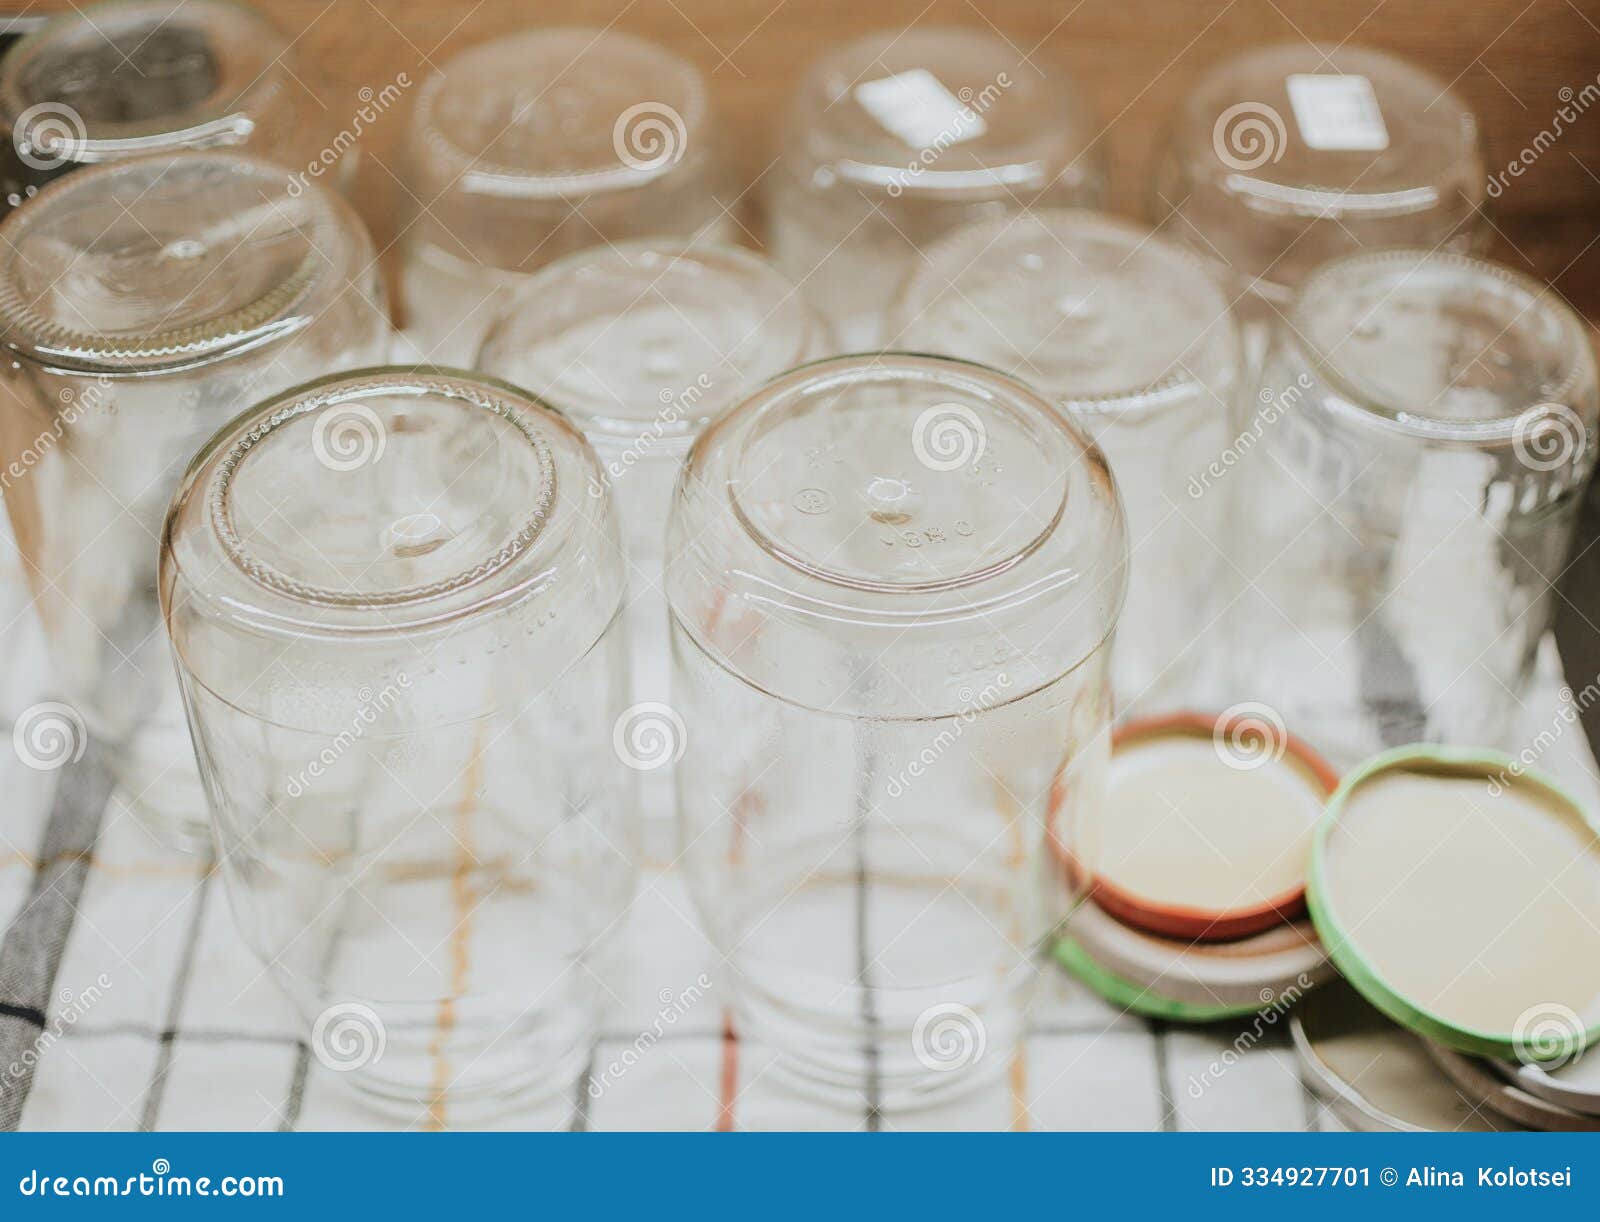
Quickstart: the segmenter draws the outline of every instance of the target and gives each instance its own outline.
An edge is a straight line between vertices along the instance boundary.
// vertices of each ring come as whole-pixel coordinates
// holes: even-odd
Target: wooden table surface
[[[1306,39],[1367,44],[1408,57],[1454,85],[1482,119],[1493,167],[1503,167],[1551,125],[1566,87],[1581,107],[1584,85],[1600,86],[1600,0],[1002,0],[540,0],[253,0],[294,37],[296,51],[325,78],[316,90],[333,115],[357,109],[359,88],[379,90],[404,70],[414,82],[462,47],[533,23],[609,25],[661,41],[697,62],[708,77],[736,161],[747,182],[756,179],[774,156],[775,119],[808,61],[826,47],[871,30],[943,23],[997,30],[1031,59],[1062,64],[1076,75],[1099,111],[1113,173],[1113,204],[1118,211],[1139,212],[1150,159],[1166,117],[1200,71],[1239,48],[1273,41]],[[1600,313],[1600,217],[1600,95],[1591,92],[1595,113],[1581,115],[1493,205],[1492,218],[1501,235],[1497,257],[1554,282],[1592,318]],[[381,244],[394,237],[400,143],[409,111],[409,97],[369,128],[357,198]],[[35,14],[74,7],[73,0],[0,0],[0,8]]]

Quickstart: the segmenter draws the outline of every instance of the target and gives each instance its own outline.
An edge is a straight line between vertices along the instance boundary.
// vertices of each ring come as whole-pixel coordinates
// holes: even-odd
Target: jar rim
[[[1049,208],[964,226],[945,235],[924,251],[924,257],[899,288],[890,312],[903,337],[916,334],[913,323],[899,322],[908,313],[936,301],[945,292],[932,282],[941,259],[968,245],[982,245],[985,256],[996,240],[1020,223],[1032,223],[1047,231],[1063,224],[1129,242],[1131,252],[1151,246],[1175,269],[1191,276],[1185,291],[1212,296],[1229,335],[1238,344],[1231,306],[1198,255],[1156,232],[1111,215],[1080,208]],[[1078,392],[1069,386],[1038,385],[1062,409],[1089,417],[1128,418],[1158,411],[1206,390],[1206,382],[1182,360],[1176,360],[1154,380],[1093,392]],[[987,364],[979,353],[950,353]],[[948,280],[950,289],[958,282]]]
[[[0,338],[14,353],[40,365],[77,371],[116,373],[151,373],[182,369],[275,340],[302,329],[311,320],[305,304],[329,280],[326,250],[336,246],[345,223],[334,200],[315,184],[293,194],[282,169],[254,157],[237,153],[187,150],[164,157],[112,162],[79,170],[46,185],[26,208],[16,209],[0,223],[0,235],[7,253],[0,257],[0,315],[6,319]],[[51,224],[53,211],[67,205],[75,195],[89,195],[118,178],[156,175],[157,183],[173,172],[228,172],[267,182],[303,211],[303,253],[290,270],[254,298],[231,306],[218,315],[160,328],[147,334],[118,335],[67,326],[48,316],[18,286],[17,266],[25,232]]]
[[[753,461],[753,446],[788,415],[808,407],[801,397],[820,393],[847,392],[864,386],[916,379],[921,361],[943,366],[945,358],[916,356],[912,365],[892,363],[911,354],[883,353],[860,356],[825,359],[805,364],[768,382],[740,406],[748,421],[739,442],[727,484],[728,505],[735,520],[759,548],[795,571],[829,584],[866,593],[896,595],[929,595],[981,585],[1008,572],[1038,550],[1061,523],[1067,509],[1067,481],[1061,480],[1060,494],[1030,537],[1025,531],[995,556],[983,558],[971,568],[918,580],[901,580],[848,571],[842,567],[821,562],[792,541],[780,539],[760,523],[745,495],[747,470]],[[980,379],[988,382],[987,390],[998,391],[991,403],[1001,412],[1021,417],[1016,403],[1003,401],[1015,388],[993,382],[994,377],[1012,380],[987,367],[969,364],[965,370],[945,367],[946,380]],[[951,470],[941,465],[933,470]]]
[[[298,601],[350,609],[399,607],[433,600],[465,590],[501,572],[536,545],[556,507],[558,484],[555,462],[549,446],[505,393],[490,384],[418,372],[399,376],[392,370],[340,375],[286,392],[254,411],[248,424],[237,422],[232,442],[219,459],[206,494],[211,525],[227,554],[245,574],[272,591]],[[452,575],[429,582],[381,590],[342,590],[303,581],[253,553],[238,530],[232,497],[236,476],[276,431],[297,420],[395,392],[446,400],[498,416],[531,446],[539,472],[537,491],[516,532],[476,563]]]
[[[1483,138],[1474,114],[1451,86],[1409,60],[1377,48],[1354,44],[1280,42],[1250,48],[1216,61],[1200,78],[1179,110],[1170,139],[1191,179],[1224,179],[1235,193],[1263,212],[1316,218],[1348,214],[1362,220],[1381,220],[1429,211],[1445,202],[1438,184],[1452,178],[1449,158],[1436,161],[1443,168],[1420,175],[1407,187],[1381,182],[1363,186],[1371,165],[1347,181],[1287,182],[1268,173],[1282,157],[1287,136],[1287,125],[1297,117],[1252,98],[1249,91],[1230,93],[1220,99],[1207,96],[1225,82],[1229,73],[1253,68],[1280,56],[1309,56],[1305,69],[1310,75],[1362,75],[1356,68],[1382,66],[1408,83],[1435,91],[1435,100],[1449,100],[1464,122],[1454,156],[1483,157]],[[1262,144],[1236,148],[1234,162],[1223,156],[1222,144],[1234,138],[1225,121],[1236,111],[1241,127],[1253,121],[1261,125]],[[1481,174],[1472,179],[1480,195],[1488,189]],[[1216,102],[1236,99],[1220,113],[1215,110]],[[1408,156],[1406,166],[1414,173],[1418,163]],[[1387,149],[1387,145],[1368,154],[1374,159]]]
[[[703,141],[700,137],[710,117],[709,94],[702,74],[691,61],[650,40],[617,29],[566,25],[522,30],[476,43],[458,52],[422,84],[412,122],[415,143],[440,156],[450,164],[449,189],[466,194],[535,201],[563,199],[574,194],[633,190],[667,177]],[[435,114],[450,83],[448,69],[465,72],[474,61],[502,57],[512,48],[533,49],[580,37],[590,40],[569,67],[603,46],[643,55],[673,80],[680,104],[644,100],[616,118],[612,140],[618,154],[613,164],[570,170],[542,170],[487,160],[484,147],[460,143]],[[623,158],[621,144],[631,138],[624,133],[624,121],[631,113],[646,134],[641,155]],[[653,152],[658,135],[662,148]]]
[[[987,29],[937,23],[907,31],[873,31],[825,51],[809,65],[790,104],[787,120],[793,150],[780,159],[803,181],[810,182],[821,173],[888,197],[925,196],[946,200],[993,198],[999,192],[1045,190],[1083,161],[1085,178],[1096,178],[1100,169],[1092,154],[1097,137],[1087,128],[1074,139],[1060,139],[1069,129],[1066,119],[1088,115],[1079,91],[1063,66],[1044,82],[1018,50],[1016,71],[1030,71],[1029,87],[1048,88],[1062,113],[1051,112],[1052,123],[1032,124],[983,156],[961,146],[971,137],[946,136],[935,157],[885,130],[877,150],[864,148],[846,132],[830,144],[829,134],[842,126],[835,114],[843,95],[829,99],[828,74],[847,74],[851,94],[873,70],[892,78],[930,71],[926,64],[891,69],[882,60],[890,51],[918,44],[950,44],[951,58],[970,70],[976,46],[1003,57],[1015,49]],[[993,78],[979,91],[965,85],[947,98],[963,115],[982,117],[1006,92]],[[855,61],[864,61],[863,71],[854,70]]]
[[[1435,441],[1478,445],[1525,441],[1531,432],[1561,415],[1571,416],[1584,409],[1592,418],[1594,409],[1568,403],[1591,374],[1586,362],[1587,342],[1574,310],[1554,287],[1488,260],[1447,250],[1402,247],[1354,252],[1326,262],[1300,286],[1279,329],[1291,333],[1294,345],[1307,357],[1317,375],[1337,391],[1341,399],[1380,426]],[[1474,418],[1445,418],[1421,414],[1385,395],[1380,388],[1361,385],[1356,371],[1347,370],[1314,339],[1317,296],[1332,282],[1369,267],[1374,273],[1406,264],[1451,269],[1513,288],[1537,302],[1561,331],[1563,379],[1541,399],[1501,416]],[[1578,423],[1592,429],[1593,418]]]
[[[120,20],[146,14],[159,17],[158,27],[173,21],[189,28],[203,28],[208,24],[239,23],[240,45],[256,50],[258,64],[247,64],[248,81],[241,90],[230,91],[221,79],[205,97],[170,114],[136,119],[99,118],[91,121],[73,111],[82,134],[76,132],[51,155],[63,161],[92,164],[143,154],[207,148],[241,142],[256,129],[250,113],[268,108],[271,99],[286,89],[279,63],[289,47],[277,26],[258,10],[238,0],[102,0],[86,11],[75,9],[54,16],[25,36],[6,54],[0,74],[0,112],[16,124],[39,106],[50,107],[55,100],[23,92],[22,71],[34,57],[56,50],[56,42],[88,25],[98,42],[107,36],[88,14]]]
[[[748,385],[758,385],[769,377],[802,364],[819,343],[825,326],[792,282],[770,262],[751,251],[730,245],[684,240],[647,238],[606,244],[567,254],[533,273],[485,336],[476,364],[520,383],[490,352],[499,343],[511,343],[510,336],[524,324],[519,303],[538,303],[542,297],[601,272],[616,272],[619,277],[636,276],[646,292],[655,284],[637,262],[660,257],[674,265],[682,261],[704,269],[743,295],[727,304],[736,312],[759,312],[760,326],[782,312],[783,334],[792,329],[794,341],[781,358],[766,363],[771,367],[754,376]],[[640,429],[661,423],[661,411],[653,417],[620,417],[605,410],[610,401],[558,393],[558,388],[544,385],[533,387],[578,424],[595,444],[630,441],[640,435]],[[728,404],[714,399],[699,412],[704,396],[694,396],[690,414],[661,429],[663,444],[686,443]],[[609,307],[575,315],[575,319],[615,317],[618,311]],[[675,399],[661,397],[660,408],[671,406]],[[512,355],[525,351],[522,345],[512,344]],[[690,398],[686,391],[675,398],[682,402]],[[663,385],[659,395],[666,396],[671,388]]]

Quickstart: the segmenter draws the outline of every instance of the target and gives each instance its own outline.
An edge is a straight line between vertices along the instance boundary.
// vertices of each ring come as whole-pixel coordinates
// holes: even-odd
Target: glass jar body
[[[1111,723],[1110,646],[1125,587],[1127,547],[1121,504],[1102,455],[1036,391],[983,365],[886,352],[812,363],[771,381],[700,434],[681,472],[668,529],[666,581],[672,624],[680,843],[690,889],[712,942],[732,965],[740,1034],[773,1047],[796,1083],[812,1093],[865,1093],[888,1107],[915,1107],[965,1090],[1012,1064],[1039,952],[1085,890],[1086,826],[1103,790]]]
[[[632,895],[633,775],[612,740],[628,685],[620,609],[625,576],[611,501],[584,492],[599,471],[592,451],[566,421],[508,383],[412,367],[377,367],[298,386],[230,422],[192,462],[166,517],[160,568],[161,604],[238,929],[304,1016],[317,1059],[351,1073],[352,1084],[400,1107],[426,1106],[441,1123],[570,1086],[596,1036],[604,953]]]
[[[161,837],[193,848],[207,841],[204,807],[169,659],[159,629],[155,557],[163,516],[187,461],[221,424],[262,398],[329,371],[375,364],[385,359],[389,335],[380,286],[372,271],[292,335],[180,370],[134,374],[77,372],[18,359],[12,366],[17,412],[7,417],[2,436],[9,470],[6,500],[64,698],[82,713],[92,735],[110,748],[113,771],[131,805]]]
[[[599,959],[632,894],[630,777],[611,751],[612,728],[625,697],[626,657],[620,628],[611,626],[575,661],[554,667],[546,635],[516,618],[469,636],[479,653],[433,652],[412,640],[393,648],[348,649],[339,662],[316,658],[314,647],[254,651],[180,617],[174,621],[174,648],[229,895],[239,930],[310,1026],[318,1056],[338,1054],[316,1035],[339,1015],[359,1033],[382,1033],[383,1055],[362,1066],[358,1086],[395,1106],[428,1105],[457,1120],[570,1085],[587,1056],[604,1000]]]
[[[1279,336],[1268,355],[1256,421],[1244,429],[1255,441],[1239,472],[1240,563],[1250,588],[1241,604],[1234,657],[1243,674],[1240,685],[1343,767],[1388,746],[1423,740],[1511,747],[1540,641],[1552,621],[1554,587],[1567,561],[1593,443],[1578,441],[1570,453],[1585,465],[1530,466],[1519,441],[1473,444],[1419,438],[1349,402],[1309,365],[1292,340]]]
[[[803,285],[807,295],[833,328],[840,351],[865,351],[882,343],[884,316],[901,281],[915,265],[918,251],[951,230],[1035,208],[1096,206],[1103,194],[1103,181],[1091,171],[1065,176],[1043,188],[997,183],[985,191],[890,190],[853,183],[825,168],[812,171],[782,162],[772,170],[766,196],[768,245],[771,258],[790,278]]]
[[[733,972],[741,1036],[779,1048],[801,1088],[832,1092],[866,1089],[887,1107],[912,1108],[1006,1073],[1020,1040],[1041,950],[1084,890],[1081,811],[1099,800],[1109,748],[1111,699],[1106,650],[1040,690],[1014,695],[1007,671],[960,643],[935,651],[954,676],[971,667],[970,706],[949,716],[901,719],[852,716],[792,703],[757,688],[710,656],[680,618],[673,621],[674,701],[689,728],[678,774],[682,859],[707,932]],[[777,648],[732,617],[709,631],[743,639],[741,650]]]

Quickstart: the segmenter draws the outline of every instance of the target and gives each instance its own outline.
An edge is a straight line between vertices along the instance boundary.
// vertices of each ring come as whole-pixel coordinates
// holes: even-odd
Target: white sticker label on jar
[[[1379,151],[1388,148],[1388,134],[1371,82],[1362,75],[1294,74],[1287,77],[1287,91],[1302,138],[1311,149],[1324,150]]]
[[[981,115],[947,88],[936,76],[924,69],[914,69],[888,77],[862,83],[854,89],[856,100],[884,128],[910,147],[918,149],[941,147],[982,136],[988,129]]]

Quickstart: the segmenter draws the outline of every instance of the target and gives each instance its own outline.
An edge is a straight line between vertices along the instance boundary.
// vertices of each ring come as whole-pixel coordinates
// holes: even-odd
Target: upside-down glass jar
[[[1201,78],[1175,113],[1155,174],[1150,202],[1151,218],[1164,233],[1208,259],[1241,306],[1258,357],[1275,307],[1281,311],[1310,271],[1330,259],[1360,250],[1397,246],[1463,251],[1482,250],[1491,234],[1482,210],[1487,188],[1482,135],[1475,117],[1449,85],[1403,59],[1370,49],[1299,42],[1253,49],[1225,60]]]
[[[1118,716],[1211,706],[1219,693],[1220,621],[1232,598],[1228,488],[1214,488],[1205,473],[1231,442],[1241,366],[1240,338],[1227,301],[1196,258],[1140,227],[1084,210],[1042,210],[959,229],[932,246],[902,288],[890,314],[887,340],[893,347],[965,358],[1005,371],[1041,391],[1106,454],[1124,501],[1130,545],[1129,593],[1119,625],[1112,667]]]
[[[1600,409],[1595,363],[1583,323],[1549,287],[1473,257],[1425,251],[1390,251],[1337,259],[1306,282],[1276,333],[1255,415],[1240,434],[1252,443],[1234,478],[1241,480],[1241,565],[1250,585],[1236,658],[1247,678],[1242,685],[1344,767],[1382,747],[1424,740],[1510,748],[1541,638],[1551,622],[1554,586],[1565,566],[1582,494],[1595,460],[1595,431]]]
[[[614,625],[623,590],[622,562],[609,500],[586,494],[599,465],[580,435],[560,416],[503,382],[398,366],[360,370],[295,387],[232,421],[198,455],[174,498],[161,543],[161,602],[206,783],[230,900],[242,934],[303,1012],[318,1059],[350,1071],[357,1086],[400,1105],[423,1104],[444,1121],[572,1082],[596,1031],[599,950],[632,896],[626,839],[629,773],[611,747],[625,686],[625,653]]]
[[[220,424],[268,394],[320,374],[384,359],[388,330],[372,241],[340,197],[317,186],[291,196],[282,168],[229,152],[187,152],[84,169],[54,183],[0,224],[0,318],[13,400],[0,418],[0,446],[7,463],[4,495],[64,697],[107,748],[125,799],[166,839],[195,846],[208,839],[195,763],[159,625],[156,592],[156,545],[163,514],[186,462]]]
[[[768,249],[775,262],[811,295],[848,351],[879,347],[884,308],[921,247],[955,226],[1043,205],[1095,206],[1104,194],[1105,172],[1097,127],[1065,69],[1036,55],[1030,58],[996,34],[972,28],[926,27],[877,33],[828,52],[806,75],[786,117],[779,160],[764,176]]]
[[[729,214],[739,192],[725,176],[705,82],[695,65],[654,44],[614,30],[558,28],[530,30],[472,47],[450,59],[423,85],[408,135],[408,190],[419,204],[404,233],[403,293],[408,333],[429,361],[469,366],[489,325],[504,307],[508,292],[545,264],[587,246],[644,237],[734,239],[738,226]]]
[[[310,177],[346,186],[354,172],[353,137],[336,141],[332,118],[313,75],[280,30],[259,11],[231,0],[111,0],[62,13],[25,38],[0,61],[0,125],[11,131],[19,159],[31,172],[28,191],[77,166],[186,149],[232,148],[271,160],[296,173],[302,190]]]
[[[640,241],[595,247],[564,258],[533,277],[487,336],[477,367],[529,389],[576,422],[600,455],[601,476],[588,495],[612,495],[618,508],[629,568],[626,620],[630,647],[634,729],[659,749],[637,751],[646,849],[660,857],[672,848],[672,782],[669,738],[652,738],[662,707],[670,705],[670,659],[662,569],[665,527],[677,474],[690,445],[707,422],[775,375],[822,354],[826,330],[791,282],[759,256],[732,247],[664,241]]]
[[[1123,596],[1126,541],[1115,485],[1098,452],[1039,395],[1000,373],[964,362],[894,353],[815,362],[772,381],[701,434],[684,465],[668,530],[667,592],[673,619],[674,701],[683,729],[678,784],[683,863],[706,930],[732,971],[740,1036],[772,1047],[797,1084],[889,1107],[917,1106],[1001,1073],[1012,1063],[1041,944],[1084,891],[1084,815],[1101,797],[1109,748],[1108,646]]]

